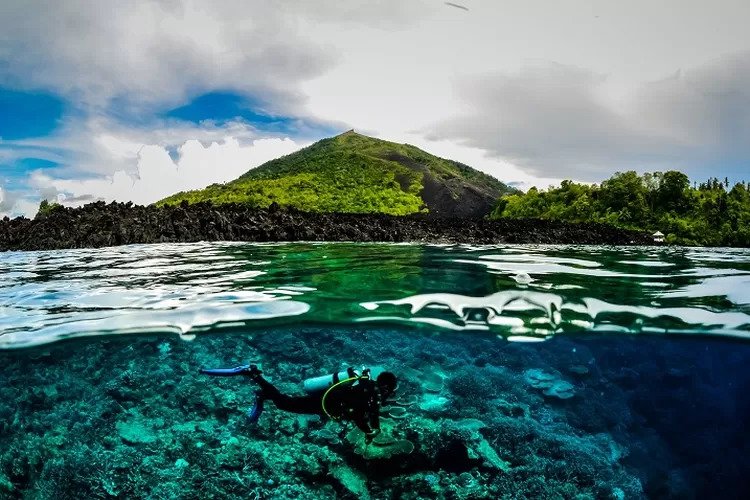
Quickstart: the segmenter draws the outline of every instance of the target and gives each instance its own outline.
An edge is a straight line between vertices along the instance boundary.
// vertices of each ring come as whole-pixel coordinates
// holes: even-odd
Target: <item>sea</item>
[[[177,498],[508,499],[750,498],[750,249],[580,246],[200,242],[49,251],[0,253],[0,498]],[[345,418],[283,412],[267,400],[258,420],[247,418],[259,388],[250,376],[209,376],[200,369],[228,368],[253,364],[285,395],[309,398],[304,381],[348,370],[394,373],[399,382],[395,395],[380,404],[380,432],[371,442]]]

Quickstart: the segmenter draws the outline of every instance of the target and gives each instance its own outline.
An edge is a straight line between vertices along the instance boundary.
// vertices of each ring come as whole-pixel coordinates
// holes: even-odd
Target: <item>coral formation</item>
[[[561,379],[554,375],[539,369],[528,369],[524,375],[525,379],[530,386],[536,389],[540,389],[545,396],[564,400],[572,398],[575,394],[575,390],[573,384]]]
[[[613,348],[604,341],[572,344],[592,359],[586,384],[575,382],[576,397],[561,403],[542,394],[560,382],[559,374],[576,363],[569,340],[554,340],[539,347],[457,336],[409,336],[392,329],[268,328],[262,333],[200,336],[191,343],[168,339],[133,339],[73,342],[36,350],[0,353],[0,495],[4,498],[384,498],[676,498],[691,493],[736,491],[739,483],[711,483],[711,473],[725,466],[728,482],[741,465],[742,441],[730,425],[709,426],[707,422],[730,422],[742,405],[715,407],[714,412],[680,412],[694,403],[690,392],[705,395],[750,387],[748,375],[735,374],[736,387],[713,387],[698,375],[676,378],[642,355],[648,347],[652,361],[663,357],[683,367],[698,361],[687,351],[667,351],[641,341],[624,364],[621,358],[628,346]],[[405,418],[382,418],[382,434],[366,446],[361,431],[315,417],[283,413],[269,404],[258,423],[249,423],[244,415],[256,387],[247,378],[209,378],[198,374],[197,368],[249,361],[262,361],[264,372],[287,393],[300,392],[302,380],[346,363],[387,366],[401,376],[400,390],[391,409],[405,408]],[[433,370],[437,358],[443,359],[440,392],[430,392],[418,378]],[[706,438],[692,446],[684,442],[685,421],[705,430]],[[660,383],[673,385],[657,396],[673,404],[656,408],[649,391]],[[631,364],[642,384],[632,386],[628,375],[619,386],[618,377]],[[735,367],[739,358],[728,352],[714,366]],[[725,452],[731,461],[713,462]]]

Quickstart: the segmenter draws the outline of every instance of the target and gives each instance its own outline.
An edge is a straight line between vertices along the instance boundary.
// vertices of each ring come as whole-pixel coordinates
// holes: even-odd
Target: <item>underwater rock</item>
[[[122,421],[118,421],[115,425],[118,434],[125,443],[132,445],[153,443],[157,440],[158,434],[154,427],[160,427],[164,424],[163,419],[149,420],[136,412],[130,411],[128,420]]]
[[[387,412],[388,416],[395,419],[402,419],[406,417],[407,413],[406,409],[402,407],[395,406],[388,409]]]
[[[421,377],[422,386],[426,391],[430,392],[437,393],[441,392],[444,386],[444,378],[439,374],[430,370]]]
[[[561,379],[555,375],[543,371],[539,369],[530,369],[524,372],[524,378],[528,384],[537,389],[541,390],[545,396],[563,400],[572,398],[575,394],[575,387],[570,383]]]
[[[366,478],[362,473],[356,471],[345,465],[339,465],[331,468],[330,474],[348,491],[357,498],[364,500],[370,499],[370,495],[367,487]]]
[[[536,389],[546,389],[550,387],[556,379],[555,375],[543,371],[539,369],[529,369],[524,372],[524,378],[529,385]]]
[[[574,386],[570,383],[566,381],[560,380],[556,380],[552,385],[552,386],[544,390],[543,393],[546,396],[564,400],[572,398],[575,394]]]
[[[394,400],[393,404],[401,406],[407,407],[415,405],[418,401],[418,396],[411,394],[413,395],[403,395]]]
[[[502,414],[508,417],[519,418],[525,417],[528,413],[528,406],[511,403],[502,399],[496,400],[497,408],[500,412]]]
[[[584,376],[588,375],[590,372],[589,368],[584,365],[573,365],[568,368],[568,371],[575,375],[583,377]]]
[[[473,460],[469,455],[468,447],[460,438],[453,438],[446,442],[443,446],[438,449],[434,459],[435,468],[455,473],[468,471],[479,465],[481,461],[475,458]]]
[[[11,493],[15,492],[15,488],[12,482],[5,475],[0,472],[0,492]]]
[[[411,454],[415,448],[414,444],[410,441],[406,439],[396,438],[394,435],[394,422],[387,418],[380,418],[381,433],[368,445],[364,442],[364,433],[359,429],[355,427],[350,430],[346,435],[346,439],[350,444],[354,445],[354,452],[366,459],[383,460],[398,456]]]
[[[483,461],[486,466],[507,472],[511,469],[510,464],[503,460],[485,439],[481,439],[476,444],[475,450],[477,454]]]
[[[426,394],[422,396],[422,400],[419,404],[419,409],[426,412],[431,413],[437,413],[445,411],[448,407],[449,399],[445,397],[434,394]]]
[[[461,436],[462,442],[466,443],[470,458],[478,460],[478,463],[490,468],[506,471],[510,470],[511,466],[501,458],[479,430],[487,428],[485,423],[477,419],[473,419],[469,418],[447,423],[446,427],[456,432]]]
[[[387,440],[384,438],[380,439],[388,444],[379,444],[374,441],[368,447],[364,442],[363,435],[360,433],[360,442],[356,445],[354,450],[356,454],[360,455],[366,459],[389,459],[396,456],[407,455],[411,454],[415,448],[413,443],[408,440]]]

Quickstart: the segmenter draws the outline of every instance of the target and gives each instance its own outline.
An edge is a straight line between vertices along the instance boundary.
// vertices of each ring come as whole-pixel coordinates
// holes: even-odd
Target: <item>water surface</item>
[[[258,328],[268,324],[323,323],[342,325],[361,323],[393,324],[491,334],[514,340],[537,340],[568,333],[594,332],[643,333],[659,335],[686,334],[750,337],[750,250],[718,249],[546,246],[459,246],[368,244],[263,244],[201,243],[197,244],[142,245],[93,250],[71,250],[48,252],[14,252],[0,255],[0,348],[7,349],[39,345],[67,338],[105,334],[172,333],[188,338],[203,331],[224,327]]]

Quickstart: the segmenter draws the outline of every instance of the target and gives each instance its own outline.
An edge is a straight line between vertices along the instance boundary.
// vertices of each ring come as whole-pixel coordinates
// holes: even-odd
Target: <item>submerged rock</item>
[[[146,444],[155,442],[158,438],[158,434],[155,428],[159,425],[163,425],[163,420],[150,421],[137,413],[132,412],[130,417],[126,420],[117,422],[115,426],[119,435],[124,442],[131,445]]]
[[[366,477],[361,473],[345,465],[340,465],[332,468],[330,473],[346,490],[357,498],[364,500],[371,498],[367,488]]]
[[[385,460],[400,456],[410,455],[415,449],[414,443],[401,437],[394,421],[388,418],[381,418],[380,423],[381,431],[370,444],[365,443],[364,434],[360,429],[354,427],[346,434],[346,439],[350,444],[354,446],[354,452],[359,455],[368,460]]]
[[[543,394],[548,397],[560,399],[564,400],[572,398],[575,394],[575,388],[571,383],[561,379],[557,376],[538,369],[529,369],[524,373],[524,377],[527,383],[533,388],[542,390]]]
[[[524,373],[524,377],[527,383],[532,387],[536,389],[546,389],[552,386],[556,379],[556,376],[539,369],[529,369]]]
[[[0,492],[11,493],[15,492],[15,488],[13,484],[4,474],[0,473]]]
[[[449,399],[445,397],[434,394],[424,394],[422,400],[419,405],[419,409],[426,412],[431,413],[438,413],[444,411],[449,405]]]
[[[460,472],[469,471],[481,463],[479,459],[470,457],[468,447],[461,439],[455,438],[448,441],[441,447],[437,451],[434,462],[437,469],[441,469],[450,472]]]
[[[560,380],[556,380],[552,385],[552,386],[544,390],[543,393],[546,396],[555,398],[560,399],[568,399],[572,398],[575,394],[574,386],[570,383],[566,381]]]

